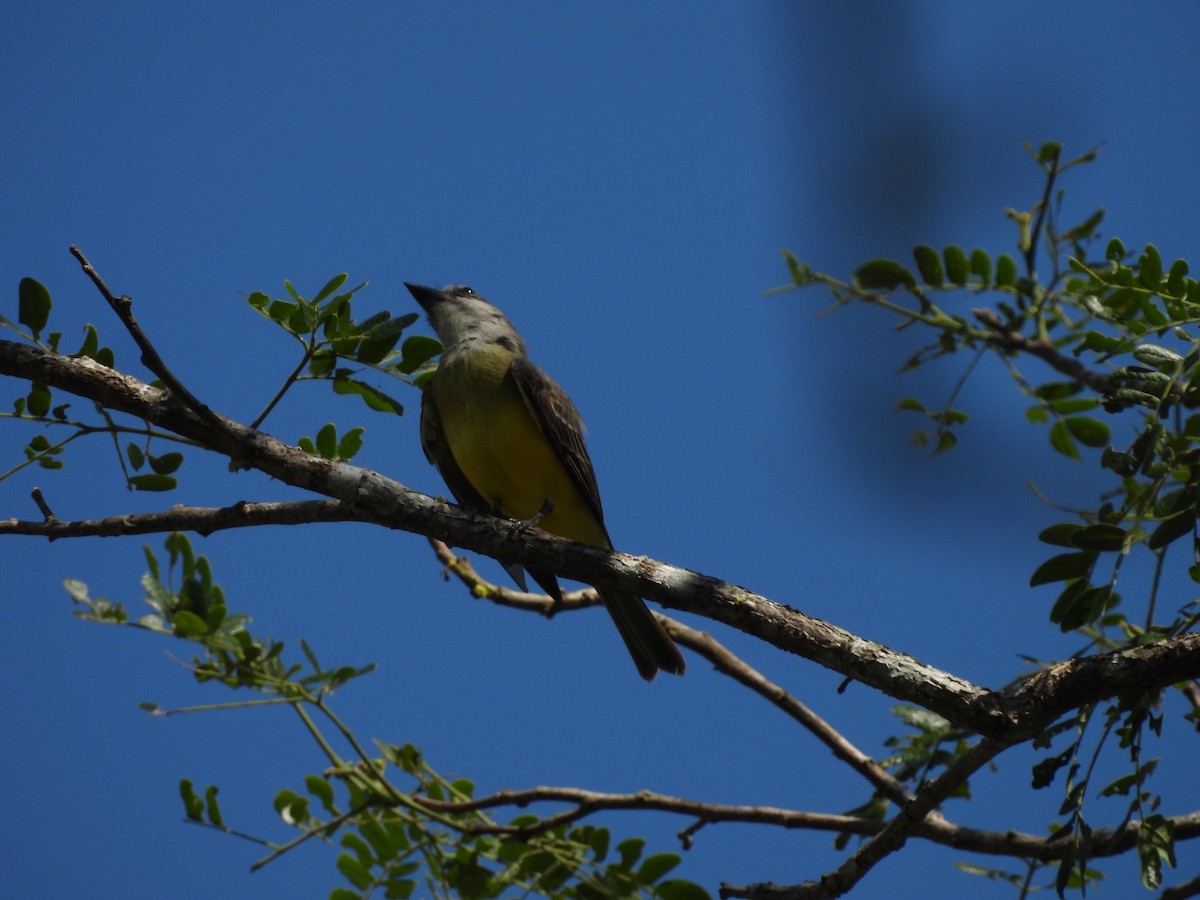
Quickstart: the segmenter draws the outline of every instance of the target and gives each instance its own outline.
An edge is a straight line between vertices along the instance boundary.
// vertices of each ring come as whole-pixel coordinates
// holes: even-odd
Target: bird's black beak
[[[443,292],[434,288],[412,283],[406,282],[404,283],[412,295],[427,314],[431,312],[434,305],[446,298]]]

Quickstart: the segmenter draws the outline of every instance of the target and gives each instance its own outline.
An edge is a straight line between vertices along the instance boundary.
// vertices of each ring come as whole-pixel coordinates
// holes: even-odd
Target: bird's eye
[[[476,296],[475,292],[468,286],[460,286],[460,293],[465,296]]]

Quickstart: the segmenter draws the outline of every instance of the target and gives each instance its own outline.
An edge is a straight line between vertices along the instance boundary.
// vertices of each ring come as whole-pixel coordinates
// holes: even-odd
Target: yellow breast
[[[552,534],[605,547],[604,530],[585,501],[528,407],[508,370],[514,355],[503,348],[493,345],[443,359],[430,386],[448,446],[464,476],[497,513],[515,519],[530,519],[550,503],[551,511],[540,521],[540,527]]]

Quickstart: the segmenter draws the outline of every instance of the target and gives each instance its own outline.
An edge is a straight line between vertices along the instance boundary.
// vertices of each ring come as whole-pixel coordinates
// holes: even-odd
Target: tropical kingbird
[[[444,348],[437,370],[423,393],[420,430],[423,449],[461,506],[532,523],[553,535],[611,550],[594,472],[584,441],[582,419],[565,391],[527,357],[524,341],[503,313],[467,286],[451,285],[438,289],[405,283],[426,313]],[[651,681],[659,670],[682,675],[686,662],[665,630],[637,595],[597,589],[642,677]],[[561,602],[561,591],[554,573],[530,570],[529,574],[554,599]],[[524,570],[517,564],[504,566],[524,590]]]

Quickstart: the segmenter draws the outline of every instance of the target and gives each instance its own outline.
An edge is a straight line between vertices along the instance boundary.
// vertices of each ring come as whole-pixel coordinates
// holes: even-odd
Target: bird
[[[501,311],[469,287],[457,283],[438,288],[404,282],[425,313],[444,348],[434,374],[423,390],[419,431],[424,452],[462,507],[532,523],[551,535],[611,550],[594,469],[584,442],[582,419],[570,397],[554,380],[528,358],[525,341]],[[596,588],[642,678],[651,681],[659,671],[682,675],[686,667],[682,654],[661,624],[637,594]],[[528,574],[558,603],[563,598],[555,573],[530,569]],[[526,590],[522,567],[501,562],[519,586]]]

